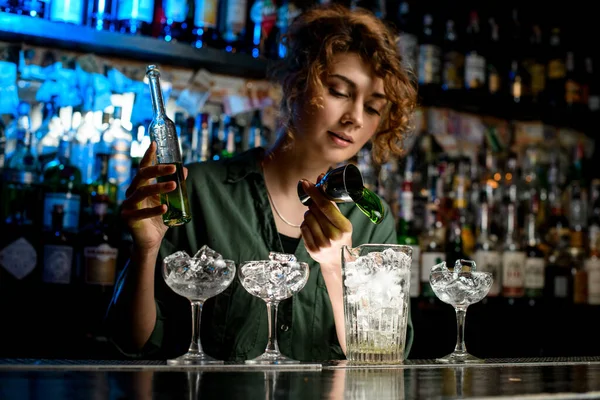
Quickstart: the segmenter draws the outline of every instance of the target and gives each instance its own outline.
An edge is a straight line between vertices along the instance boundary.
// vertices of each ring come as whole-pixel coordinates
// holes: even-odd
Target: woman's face
[[[296,145],[313,155],[334,164],[341,163],[356,154],[375,133],[380,123],[381,115],[387,103],[382,79],[374,74],[371,67],[360,59],[356,53],[342,53],[335,56],[327,77],[323,83],[322,93],[308,94],[308,98],[296,108],[294,123],[296,130]],[[308,102],[314,95],[322,97],[322,107],[313,106]]]

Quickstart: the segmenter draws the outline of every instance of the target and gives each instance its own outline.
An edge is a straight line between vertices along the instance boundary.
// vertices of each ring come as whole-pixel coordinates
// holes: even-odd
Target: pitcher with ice
[[[404,355],[409,309],[410,274],[412,255],[411,246],[384,244],[365,244],[355,248],[343,247],[342,253],[343,292],[345,319],[346,343],[347,347],[346,355],[349,362],[389,364],[403,363]]]

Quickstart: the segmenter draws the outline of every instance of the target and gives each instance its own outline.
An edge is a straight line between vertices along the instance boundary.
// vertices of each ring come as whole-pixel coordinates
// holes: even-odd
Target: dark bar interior
[[[405,153],[378,165],[369,142],[349,161],[361,171],[364,187],[381,197],[394,219],[398,244],[412,247],[409,308],[415,336],[405,362],[397,365],[363,367],[348,362],[302,363],[297,367],[252,367],[229,360],[222,367],[171,367],[162,359],[130,360],[109,341],[105,319],[119,276],[130,258],[133,239],[119,212],[149,144],[153,109],[146,67],[159,66],[166,114],[175,125],[183,165],[229,159],[258,147],[267,148],[276,141],[282,92],[268,73],[289,51],[280,40],[294,19],[323,0],[32,0],[0,0],[0,279],[0,398],[22,398],[27,392],[19,381],[36,382],[39,398],[47,386],[62,397],[79,384],[90,395],[115,390],[125,398],[169,397],[296,398],[444,398],[561,393],[600,394],[600,327],[593,322],[600,314],[600,159],[596,141],[600,125],[600,32],[592,2],[493,1],[331,0],[349,7],[367,9],[394,29],[402,64],[418,89],[418,106],[403,144]],[[475,261],[477,271],[491,272],[493,283],[485,298],[467,307],[465,337],[469,353],[486,361],[472,366],[440,365],[435,359],[451,352],[457,340],[457,313],[440,299],[430,283],[430,268],[445,260],[449,266],[462,259]]]

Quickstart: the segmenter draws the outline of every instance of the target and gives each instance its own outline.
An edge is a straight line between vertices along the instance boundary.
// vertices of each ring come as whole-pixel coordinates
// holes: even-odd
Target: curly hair
[[[370,12],[359,8],[351,10],[338,4],[312,7],[296,18],[282,41],[288,48],[287,56],[271,69],[271,75],[281,85],[282,93],[280,122],[292,139],[294,129],[292,121],[294,104],[301,98],[311,93],[322,93],[323,82],[326,77],[333,58],[336,54],[350,52],[357,53],[367,64],[371,65],[375,74],[383,79],[388,104],[377,131],[371,139],[373,159],[378,164],[386,162],[391,154],[399,155],[403,154],[403,141],[410,128],[410,121],[416,107],[417,97],[416,86],[401,64],[401,56],[396,48],[394,32]],[[319,106],[323,98],[317,95],[308,102],[314,106]]]

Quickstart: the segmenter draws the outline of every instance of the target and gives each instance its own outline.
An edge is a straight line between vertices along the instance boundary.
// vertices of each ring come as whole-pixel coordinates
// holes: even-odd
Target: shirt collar
[[[265,149],[261,147],[257,147],[246,151],[226,161],[227,171],[227,177],[226,179],[228,183],[238,182],[251,174],[262,174],[262,168],[260,162],[264,156]]]

